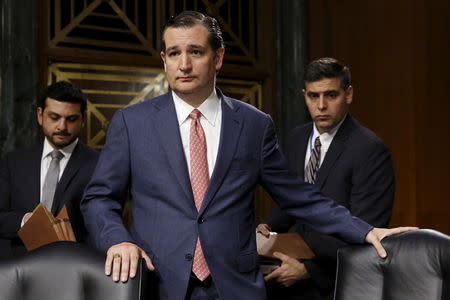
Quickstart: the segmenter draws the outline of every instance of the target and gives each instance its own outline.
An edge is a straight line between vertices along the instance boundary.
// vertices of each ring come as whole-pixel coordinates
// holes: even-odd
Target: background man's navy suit
[[[40,175],[43,144],[32,148],[19,150],[7,154],[0,167],[0,256],[5,257],[25,252],[25,248],[17,235],[24,213],[31,212],[40,202]],[[84,189],[94,171],[98,156],[98,152],[86,146],[79,140],[56,187],[52,209],[52,213],[58,213],[64,204],[66,205],[75,235],[78,241],[86,241],[86,231],[80,209],[80,204]]]
[[[328,233],[337,233],[347,241],[362,243],[371,226],[349,215],[348,211],[322,196],[316,188],[301,181],[290,171],[277,143],[273,123],[270,117],[251,106],[240,101],[223,96],[218,91],[222,107],[222,126],[217,160],[200,212],[195,208],[186,161],[182,146],[177,118],[172,97],[170,93],[121,110],[116,113],[109,128],[106,143],[91,181],[88,185],[81,207],[88,230],[93,234],[99,248],[105,251],[113,245],[126,241],[133,242],[145,250],[152,260],[157,272],[161,299],[184,299],[190,274],[195,244],[199,236],[211,275],[221,299],[266,299],[263,278],[258,268],[255,238],[255,222],[253,197],[256,184],[261,183],[283,209],[319,230]],[[130,189],[133,220],[129,233],[123,226],[121,216],[124,199]]]
[[[315,185],[319,188],[324,195],[333,199],[339,204],[348,208],[353,215],[358,217],[376,227],[387,227],[390,219],[394,196],[394,172],[390,152],[381,140],[370,130],[362,126],[348,114],[335,136],[318,172]],[[318,299],[315,297],[305,298],[306,294],[329,294],[334,286],[337,249],[346,245],[342,240],[320,233],[309,226],[289,216],[279,209],[275,209],[266,222],[275,232],[296,232],[303,236],[308,244],[316,254],[316,259],[304,261],[313,282],[308,281],[301,285],[291,287],[291,295],[298,294],[298,299]],[[305,166],[305,155],[308,147],[308,143],[313,127],[312,122],[298,127],[292,131],[289,137],[286,152],[290,167],[303,179]]]

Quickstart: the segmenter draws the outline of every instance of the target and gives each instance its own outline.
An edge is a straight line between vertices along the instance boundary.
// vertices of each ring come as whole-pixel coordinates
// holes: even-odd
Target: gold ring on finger
[[[114,259],[117,258],[121,259],[121,254],[117,253],[116,252],[113,256]]]

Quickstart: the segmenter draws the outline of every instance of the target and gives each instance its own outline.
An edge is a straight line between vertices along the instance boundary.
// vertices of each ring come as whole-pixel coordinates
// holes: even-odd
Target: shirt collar
[[[70,144],[58,150],[65,156],[63,157],[67,157],[70,156],[73,152],[78,142],[78,138],[77,138]],[[44,140],[43,153],[42,158],[44,158],[48,156],[53,150],[55,150],[50,144],[46,137]]]
[[[347,115],[345,115],[343,119],[333,128],[329,131],[322,134],[320,134],[314,122],[313,125],[313,134],[312,141],[314,141],[319,135],[320,137],[321,143],[323,143],[330,144],[334,137],[344,121],[347,117]]]
[[[220,100],[215,89],[213,91],[209,97],[197,108],[208,122],[213,126],[215,126],[220,105]],[[189,117],[189,115],[195,108],[183,100],[179,97],[172,90],[172,95],[174,102],[176,112],[179,125],[185,122]]]

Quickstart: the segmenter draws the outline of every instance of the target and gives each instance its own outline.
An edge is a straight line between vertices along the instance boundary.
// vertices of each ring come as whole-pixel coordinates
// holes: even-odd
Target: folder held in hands
[[[268,274],[278,267],[282,262],[272,254],[275,252],[280,252],[293,258],[298,260],[307,259],[314,257],[314,253],[299,234],[295,233],[280,233],[280,234],[271,232],[271,233],[268,239],[260,233],[257,233],[256,239],[257,243],[257,251],[259,255],[260,267],[263,274]]]
[[[57,241],[76,241],[74,233],[68,215],[66,207],[64,206],[55,218],[50,211],[48,211],[44,205],[40,204],[34,209],[32,216],[29,219],[17,233],[23,242],[27,250],[30,251],[49,243]]]

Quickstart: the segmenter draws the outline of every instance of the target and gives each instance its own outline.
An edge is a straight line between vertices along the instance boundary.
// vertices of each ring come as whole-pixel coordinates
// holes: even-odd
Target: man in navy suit
[[[118,111],[114,116],[108,131],[106,143],[91,181],[87,186],[81,208],[89,232],[93,234],[98,247],[107,253],[105,272],[116,281],[135,276],[138,258],[143,256],[149,269],[154,270],[159,280],[160,299],[266,299],[264,281],[258,267],[256,245],[253,196],[255,187],[259,182],[288,213],[323,232],[336,235],[351,243],[373,242],[381,256],[386,254],[379,241],[383,237],[405,229],[390,230],[374,228],[349,214],[348,210],[322,195],[314,186],[304,183],[290,170],[279,149],[272,120],[269,116],[242,102],[225,96],[215,88],[216,74],[222,66],[224,51],[222,35],[216,20],[196,12],[187,11],[170,19],[163,32],[163,50],[161,54],[167,78],[172,92]],[[123,225],[121,214],[127,192],[131,194],[132,223],[129,232]]]
[[[353,99],[353,90],[349,69],[332,58],[321,58],[310,63],[305,70],[305,87],[303,91],[305,101],[313,121],[295,128],[288,139],[287,156],[290,167],[302,178],[308,179],[305,173],[314,146],[314,142],[318,137],[321,142],[321,153],[318,172],[314,183],[321,192],[349,210],[352,214],[376,227],[388,227],[391,214],[394,196],[394,170],[389,150],[373,132],[359,124],[349,113],[349,107]],[[346,244],[335,237],[322,234],[298,220],[291,218],[277,207],[263,224],[258,225],[258,231],[297,232],[302,236],[315,253],[315,258],[300,262],[282,253],[277,254],[282,261],[282,266],[267,276],[269,299],[300,299],[305,300],[330,299],[333,291],[336,269],[336,255],[338,249]]]
[[[17,150],[7,154],[0,167],[0,256],[7,257],[26,252],[24,246],[17,234],[21,226],[29,219],[33,210],[43,199],[45,180],[51,164],[51,153],[56,151],[62,154],[59,163],[58,181],[54,193],[53,199],[49,199],[48,208],[53,214],[57,214],[62,207],[66,205],[77,241],[83,242],[88,238],[80,210],[80,204],[84,189],[94,170],[98,156],[98,152],[91,149],[83,144],[78,138],[85,121],[86,100],[81,90],[69,82],[62,81],[49,85],[37,102],[37,118],[45,136],[44,142],[31,148]]]

